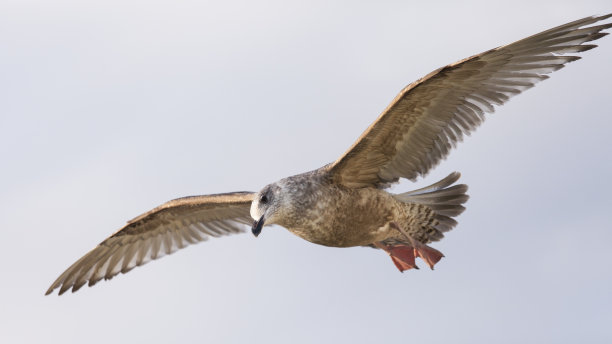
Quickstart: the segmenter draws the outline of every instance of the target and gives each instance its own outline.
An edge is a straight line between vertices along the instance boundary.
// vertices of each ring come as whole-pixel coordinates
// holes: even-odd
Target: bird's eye
[[[268,200],[267,194],[266,196],[265,194],[261,196],[260,202],[265,204],[266,202],[267,204]]]

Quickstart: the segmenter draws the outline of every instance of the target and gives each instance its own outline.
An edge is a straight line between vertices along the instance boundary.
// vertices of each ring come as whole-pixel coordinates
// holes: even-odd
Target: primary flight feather
[[[93,285],[103,278],[107,279],[187,246],[209,238],[244,232],[251,223],[253,235],[259,235],[264,225],[278,224],[310,242],[333,247],[368,246],[385,250],[400,271],[416,268],[415,258],[420,257],[432,268],[443,257],[442,253],[426,244],[440,239],[458,223],[453,219],[465,209],[467,186],[454,184],[460,177],[456,172],[428,187],[401,194],[392,194],[382,189],[402,178],[413,180],[426,174],[441,161],[464,135],[472,132],[496,106],[502,105],[512,97],[548,78],[548,74],[580,58],[577,54],[596,47],[591,42],[605,36],[612,23],[596,24],[612,17],[608,14],[580,19],[503,46],[470,57],[436,70],[404,88],[373,124],[368,128],[346,153],[334,162],[313,171],[282,179],[265,187],[259,192],[241,192],[180,198],[166,203],[132,220],[72,265],[53,282],[46,295],[59,288],[59,295],[70,289],[74,292],[86,284]]]

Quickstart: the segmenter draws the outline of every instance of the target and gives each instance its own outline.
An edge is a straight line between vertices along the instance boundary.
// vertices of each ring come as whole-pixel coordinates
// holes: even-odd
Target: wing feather
[[[185,197],[168,202],[131,220],[123,227],[78,260],[59,276],[46,292],[48,295],[58,287],[60,295],[69,290],[76,291],[86,284],[92,286],[102,279],[110,279],[120,273],[125,273],[136,267],[174,252],[189,245],[206,240],[210,237],[218,237],[243,232],[244,226],[252,221],[249,211],[254,192],[237,192],[225,194]]]
[[[609,34],[601,31],[612,27],[611,23],[587,26],[609,18],[612,14],[602,16],[584,18],[545,31],[513,43],[478,54],[439,69],[405,87],[373,124],[368,128],[345,154],[326,168],[334,181],[348,187],[385,187],[401,178],[414,180],[419,176],[424,176],[443,159],[456,144],[476,129],[485,120],[485,114],[494,112],[496,107],[504,104],[512,97],[532,87],[537,83],[548,78],[547,74],[563,68],[565,64],[578,60],[580,56],[562,56],[568,53],[578,53],[594,48],[595,44],[586,44]]]

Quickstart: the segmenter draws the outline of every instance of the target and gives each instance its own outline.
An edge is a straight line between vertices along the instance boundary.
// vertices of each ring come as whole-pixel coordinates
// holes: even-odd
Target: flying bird
[[[404,88],[349,149],[335,161],[313,171],[285,178],[266,186],[260,192],[240,192],[179,198],[168,202],[133,219],[73,264],[53,282],[45,294],[50,294],[58,287],[60,295],[70,289],[75,292],[87,283],[92,286],[102,279],[108,279],[192,244],[215,237],[244,232],[250,226],[253,234],[258,237],[264,226],[278,224],[311,243],[334,247],[369,246],[386,252],[399,270],[418,269],[414,259],[421,258],[431,269],[443,257],[443,253],[428,245],[443,238],[444,234],[457,225],[455,218],[465,210],[463,205],[468,199],[466,185],[456,183],[460,176],[457,172],[430,186],[405,193],[393,194],[384,190],[401,178],[412,180],[423,177],[444,158],[463,137],[475,130],[496,107],[547,78],[548,74],[581,57],[573,55],[595,48],[591,42],[607,35],[603,30],[611,28],[612,23],[595,24],[612,17],[608,15],[583,18],[545,31],[510,44],[489,50],[438,69]]]

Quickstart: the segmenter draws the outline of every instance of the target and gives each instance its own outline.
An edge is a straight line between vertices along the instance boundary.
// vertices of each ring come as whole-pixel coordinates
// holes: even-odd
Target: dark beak
[[[261,218],[253,223],[252,230],[253,235],[256,237],[261,233],[265,220],[264,221],[264,216],[261,216]]]

